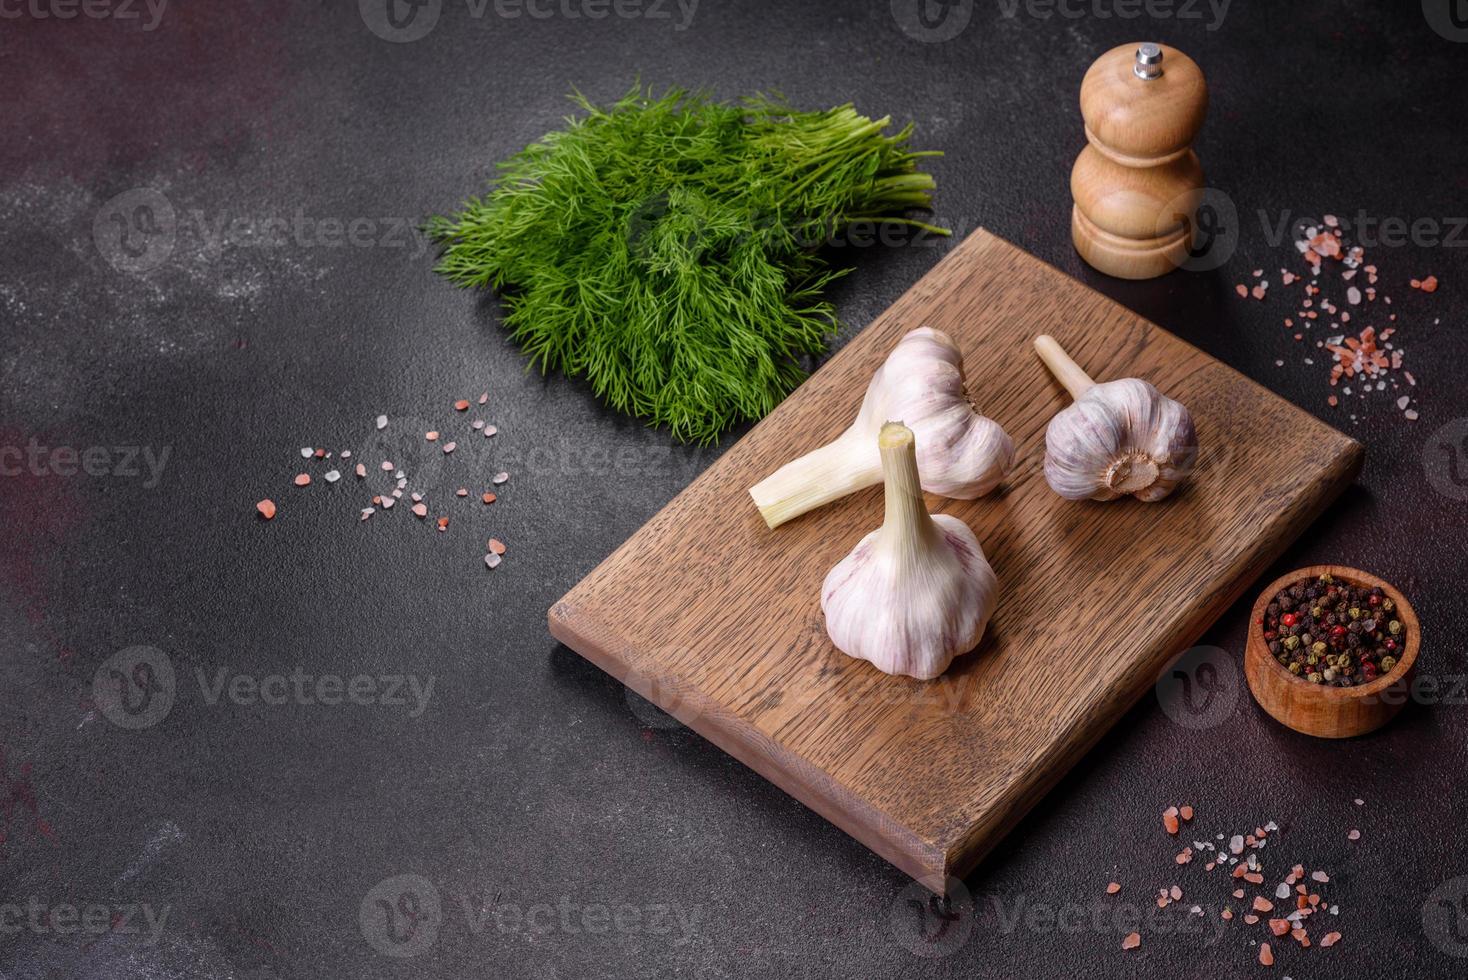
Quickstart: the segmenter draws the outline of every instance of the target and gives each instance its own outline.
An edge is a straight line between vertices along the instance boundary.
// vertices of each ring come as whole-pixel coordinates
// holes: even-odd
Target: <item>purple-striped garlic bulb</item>
[[[929,680],[942,674],[956,657],[978,646],[996,603],[999,583],[974,534],[961,520],[949,515],[929,515],[924,505],[913,431],[898,421],[883,425],[875,440],[885,481],[885,519],[881,528],[865,536],[848,556],[831,569],[823,582],[821,602],[828,634],[836,647],[851,657],[866,660],[885,673]]]
[[[1096,384],[1052,338],[1044,334],[1035,340],[1036,350],[1058,380],[1067,388],[1076,401],[1053,417],[1047,428],[1044,473],[1051,488],[1064,499],[1108,501],[1129,495],[1146,502],[1156,502],[1170,495],[1191,471],[1198,450],[1193,419],[1184,405],[1161,394],[1151,383],[1135,378]]]
[[[917,464],[923,490],[954,499],[974,499],[995,489],[1015,461],[1013,441],[997,423],[981,415],[967,397],[961,353],[951,339],[940,331],[923,326],[906,334],[873,376],[853,424],[833,442],[784,465],[748,491],[771,529],[808,511],[882,481],[883,473],[876,436],[887,419],[901,419],[913,430],[917,443]]]

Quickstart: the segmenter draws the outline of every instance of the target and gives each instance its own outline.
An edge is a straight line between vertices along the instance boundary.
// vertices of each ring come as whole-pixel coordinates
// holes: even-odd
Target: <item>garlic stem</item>
[[[887,422],[868,435],[885,481],[885,519],[882,526],[861,538],[852,551],[828,572],[821,587],[821,606],[829,639],[844,655],[868,661],[881,672],[925,680],[939,676],[956,657],[978,646],[993,610],[998,584],[973,530],[953,515],[929,515],[925,509],[918,460],[918,443],[923,437],[900,422]]]
[[[832,443],[787,464],[748,491],[771,529],[805,512],[882,481],[882,463],[878,442],[883,422],[898,417],[913,429],[922,490],[957,499],[974,499],[995,489],[1013,464],[1013,442],[998,424],[980,414],[965,391],[962,354],[947,334],[921,326],[904,335],[872,377],[852,424]]]
[[[869,436],[863,438],[859,432],[849,430],[836,440],[786,464],[750,489],[751,496],[768,526],[772,529],[795,517],[859,490],[880,483],[883,477],[883,464],[877,453],[872,450]]]
[[[1086,391],[1095,386],[1095,382],[1064,350],[1054,338],[1048,335],[1039,335],[1034,342],[1037,353],[1052,373],[1070,393],[1073,399],[1079,399]]]
[[[936,529],[927,511],[921,490],[914,435],[903,423],[888,421],[880,430],[878,444],[885,489],[885,515],[877,546],[902,561],[917,565],[921,560],[921,556],[931,544]]]

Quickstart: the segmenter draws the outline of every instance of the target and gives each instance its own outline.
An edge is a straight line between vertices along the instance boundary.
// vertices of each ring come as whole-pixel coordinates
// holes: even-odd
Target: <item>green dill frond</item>
[[[498,179],[486,195],[468,199],[456,215],[430,218],[425,230],[443,249],[436,270],[458,286],[497,289],[505,300],[507,328],[535,367],[586,378],[595,394],[614,409],[668,428],[678,440],[708,443],[733,425],[763,417],[806,377],[800,359],[823,352],[838,323],[823,289],[841,273],[829,268],[818,246],[851,221],[892,221],[942,234],[947,231],[904,217],[909,210],[929,208],[933,179],[915,168],[923,153],[908,150],[911,125],[887,137],[890,119],[870,120],[848,105],[821,112],[798,112],[778,96],[754,96],[734,105],[714,101],[707,93],[670,89],[657,98],[637,85],[605,110],[573,91],[579,114],[498,166]]]

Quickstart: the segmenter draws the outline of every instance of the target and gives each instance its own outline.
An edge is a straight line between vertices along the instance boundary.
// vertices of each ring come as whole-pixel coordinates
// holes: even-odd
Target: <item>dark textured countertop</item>
[[[0,977],[108,978],[946,976],[1399,977],[1461,976],[1468,950],[1468,864],[1457,830],[1468,819],[1463,522],[1468,512],[1467,243],[1468,50],[1449,3],[963,2],[800,2],[400,3],[392,28],[382,2],[109,4],[30,0],[5,6],[0,32],[0,453]],[[1239,673],[1248,600],[1233,608],[1202,641],[1221,650],[1204,728],[1181,723],[1171,696],[1143,700],[968,881],[948,922],[910,901],[904,876],[690,732],[661,717],[546,634],[546,608],[716,457],[604,412],[581,384],[526,373],[490,302],[442,283],[411,226],[481,188],[495,162],[559,123],[570,85],[602,101],[643,82],[709,87],[725,98],[771,88],[808,107],[853,101],[863,112],[914,121],[939,184],[937,218],[963,233],[984,225],[1161,324],[1367,444],[1363,477],[1271,571],[1328,561],[1367,567],[1406,588],[1422,613],[1426,688],[1378,735],[1331,745],[1285,731],[1254,707]],[[1085,67],[1110,46],[1147,37],[1181,46],[1211,81],[1212,112],[1197,146],[1213,188],[1236,209],[1237,250],[1222,269],[1125,284],[1085,269],[1069,247],[1068,170],[1083,141],[1076,96]],[[1349,218],[1392,299],[1419,420],[1406,420],[1390,390],[1329,408],[1325,356],[1290,340],[1280,267],[1300,269],[1287,229],[1299,217]],[[1183,801],[1197,807],[1196,839],[1279,823],[1264,856],[1271,878],[1295,862],[1330,871],[1341,945],[1303,950],[1284,939],[1272,972],[1257,965],[1259,926],[1219,919],[1230,885],[1174,861],[1158,812]],[[415,475],[444,488],[510,470],[494,507],[458,501],[444,534],[399,512],[358,524],[355,481],[291,488],[303,445],[370,455],[385,438]],[[950,244],[924,238],[840,252],[857,270],[834,291],[848,338],[932,266]],[[496,441],[465,437],[451,458],[405,436],[421,427],[465,428],[450,402],[488,389]],[[93,696],[117,669],[133,687],[133,714]],[[1273,284],[1264,303],[1233,294],[1257,267]],[[1154,918],[1156,889],[1177,882],[1185,898]],[[490,534],[510,544],[493,573],[481,561]],[[1130,915],[1142,917],[1143,948],[1120,951]],[[265,496],[281,505],[272,524],[253,515]],[[1431,296],[1407,285],[1432,273],[1442,284]]]

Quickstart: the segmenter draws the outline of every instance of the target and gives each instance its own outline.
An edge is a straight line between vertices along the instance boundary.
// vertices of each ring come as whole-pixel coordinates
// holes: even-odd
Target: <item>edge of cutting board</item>
[[[944,849],[926,841],[886,815],[826,773],[783,748],[744,720],[726,714],[720,704],[674,678],[658,677],[658,690],[652,700],[669,714],[913,878],[926,881],[932,875],[942,876],[951,863]],[[564,599],[549,609],[548,618],[551,635],[623,683],[632,672],[615,636],[585,613],[572,614]],[[854,819],[864,832],[856,833],[850,825]]]
[[[780,746],[753,726],[676,677],[659,676],[651,701],[937,894],[943,892],[948,876],[963,876],[973,869],[1098,741],[1155,683],[1156,675],[1139,670],[1117,685],[1108,704],[1079,720],[1065,736],[1055,740],[1056,751],[1038,767],[1041,774],[993,820],[976,822],[951,843],[925,840],[822,771]],[[1364,462],[1363,444],[1330,427],[1344,443],[1342,450],[1317,480],[1318,490],[1277,513],[1255,558],[1178,626],[1172,647],[1178,653],[1192,645],[1354,480]],[[635,675],[630,652],[616,634],[575,603],[582,584],[596,575],[595,569],[547,611],[550,635],[625,684]],[[936,269],[961,261],[966,252],[995,244],[1021,253],[1133,318],[1146,319],[1082,282],[981,228],[952,250],[880,316],[921,300]],[[1275,398],[1279,396],[1214,358],[1210,358],[1239,381]],[[789,398],[750,431],[779,424]],[[647,523],[654,524],[684,495],[684,488]],[[1287,401],[1289,407],[1320,426],[1329,424]],[[731,460],[728,451],[704,473],[715,473]],[[821,366],[839,361],[851,346],[850,341]],[[603,565],[626,548],[635,535],[612,552]],[[1174,341],[1198,349],[1169,333]]]

